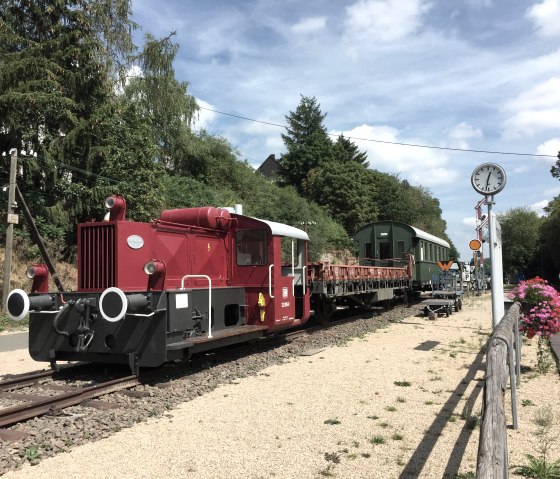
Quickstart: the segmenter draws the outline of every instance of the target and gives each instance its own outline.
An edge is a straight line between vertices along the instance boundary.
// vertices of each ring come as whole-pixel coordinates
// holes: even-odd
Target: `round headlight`
[[[148,275],[152,275],[156,272],[157,268],[155,262],[151,261],[150,261],[146,263],[144,267],[144,272]]]
[[[163,262],[159,260],[151,260],[144,265],[144,272],[148,275],[159,275],[164,273],[165,271],[165,266]]]

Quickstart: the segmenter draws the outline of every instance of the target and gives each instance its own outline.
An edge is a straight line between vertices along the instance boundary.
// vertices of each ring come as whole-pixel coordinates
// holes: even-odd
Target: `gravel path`
[[[461,312],[432,321],[420,316],[408,316],[403,312],[416,313],[417,309],[393,313],[393,322],[371,333],[380,320],[343,325],[310,340],[306,338],[274,349],[238,357],[221,364],[212,361],[183,378],[168,383],[166,388],[144,387],[145,398],[134,399],[118,394],[111,396],[122,407],[111,412],[72,407],[72,417],[36,419],[17,428],[34,431],[34,436],[19,443],[0,443],[0,474],[6,470],[4,478],[157,478],[162,477],[209,478],[411,478],[474,477],[479,429],[476,425],[482,391],[484,360],[482,351],[491,329],[490,295],[467,299]],[[524,453],[536,454],[533,416],[538,407],[549,405],[560,417],[560,378],[557,372],[535,374],[536,342],[523,348],[523,381],[518,393],[520,430],[509,432],[510,465],[524,463]],[[1,371],[20,372],[38,367],[28,359],[22,351],[0,354]],[[551,459],[560,458],[560,443],[551,446]],[[27,462],[33,463],[12,471],[8,470]]]

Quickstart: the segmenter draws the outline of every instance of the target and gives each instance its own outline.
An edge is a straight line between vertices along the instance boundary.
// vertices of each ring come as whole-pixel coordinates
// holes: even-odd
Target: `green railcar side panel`
[[[396,266],[400,261],[405,259],[405,254],[413,254],[416,262],[414,278],[418,285],[429,285],[433,275],[440,271],[438,261],[447,261],[449,257],[449,248],[447,242],[430,234],[401,222],[389,221],[378,221],[364,226],[357,231],[354,237],[359,246],[360,264],[365,265],[388,266]]]

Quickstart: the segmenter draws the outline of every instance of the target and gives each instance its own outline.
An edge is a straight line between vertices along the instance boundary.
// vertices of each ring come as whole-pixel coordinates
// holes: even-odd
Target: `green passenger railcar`
[[[438,262],[447,262],[449,258],[450,245],[447,241],[407,224],[393,221],[378,221],[364,226],[355,233],[354,238],[359,243],[359,250],[360,264],[372,266],[394,266],[401,265],[408,261],[408,255],[414,255],[415,263],[413,277],[413,290],[427,290],[431,288],[432,275],[441,272]]]

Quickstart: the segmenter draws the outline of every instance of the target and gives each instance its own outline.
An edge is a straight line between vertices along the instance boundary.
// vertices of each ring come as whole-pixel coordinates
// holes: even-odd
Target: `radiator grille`
[[[79,288],[81,291],[88,290],[99,290],[108,288],[116,285],[116,265],[115,224],[93,224],[81,227],[79,241],[80,247],[79,249],[80,255],[78,263],[79,269]]]

